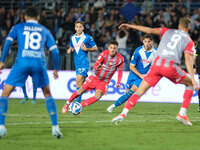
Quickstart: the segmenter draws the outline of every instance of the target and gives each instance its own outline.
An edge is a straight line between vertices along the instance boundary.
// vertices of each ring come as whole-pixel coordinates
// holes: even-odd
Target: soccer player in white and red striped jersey
[[[193,66],[193,62],[194,44],[192,40],[188,34],[188,30],[190,29],[190,19],[185,17],[180,19],[179,22],[178,29],[156,28],[151,28],[142,26],[126,24],[122,24],[119,28],[127,27],[151,34],[159,35],[162,37],[157,50],[157,55],[153,61],[150,69],[147,75],[143,80],[139,87],[136,91],[128,100],[124,107],[122,113],[118,116],[112,119],[112,122],[116,124],[124,119],[127,115],[131,108],[135,106],[140,98],[151,86],[155,86],[158,81],[163,77],[165,77],[177,84],[178,83],[185,84],[186,88],[183,97],[183,102],[180,110],[176,118],[180,121],[186,125],[192,126],[192,124],[189,120],[186,113],[190,103],[193,93],[193,91],[198,89],[198,85],[194,79]],[[189,75],[183,70],[177,66],[180,64],[183,53],[184,53],[186,67]]]
[[[92,104],[97,101],[107,92],[107,88],[110,81],[113,75],[118,68],[118,76],[117,87],[121,88],[120,81],[121,83],[122,76],[122,72],[123,68],[124,60],[123,56],[118,53],[118,42],[113,40],[112,39],[109,43],[108,50],[103,51],[98,57],[94,65],[92,75],[89,76],[83,84],[78,90],[74,92],[68,100],[63,107],[62,112],[62,113],[66,113],[69,105],[75,98],[87,91],[95,89],[95,94],[94,96],[87,99],[81,103],[81,106],[84,107]]]

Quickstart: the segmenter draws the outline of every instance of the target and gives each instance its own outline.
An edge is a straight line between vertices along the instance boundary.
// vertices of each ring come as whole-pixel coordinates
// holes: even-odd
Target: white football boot
[[[56,126],[52,126],[52,135],[56,137],[58,139],[62,138],[63,137],[62,133],[61,133],[58,125],[54,125]]]
[[[7,131],[4,125],[0,125],[0,138],[1,138],[7,134]]]

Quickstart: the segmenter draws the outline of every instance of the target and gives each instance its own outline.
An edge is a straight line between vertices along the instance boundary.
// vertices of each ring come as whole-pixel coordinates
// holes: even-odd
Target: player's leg
[[[33,97],[32,104],[36,104],[36,98],[37,88],[32,78],[33,88]]]
[[[52,135],[55,136],[57,137],[55,138],[62,138],[63,135],[62,134],[59,129],[58,122],[57,111],[56,104],[54,99],[51,95],[49,85],[48,85],[44,87],[43,86],[42,90],[44,94],[46,101],[46,107],[50,117],[52,124]]]
[[[3,92],[1,97],[0,98],[0,138],[6,135],[7,133],[7,129],[6,131],[5,124],[6,116],[8,109],[8,98],[11,92],[13,91],[15,87],[11,86],[12,85],[5,84]]]
[[[116,124],[117,126],[118,122],[122,121],[131,109],[133,107],[137,104],[137,102],[142,95],[151,87],[145,80],[142,80],[142,81],[139,87],[131,97],[129,98],[124,107],[123,110],[120,115],[112,119],[112,122]]]
[[[84,82],[85,80],[85,77],[83,75],[79,74],[77,74],[76,81],[76,87],[78,91]],[[77,97],[76,100],[76,101],[80,103],[81,101],[81,99],[82,95],[81,95]]]
[[[119,106],[128,100],[130,96],[134,93],[135,90],[136,92],[137,86],[133,85],[131,89],[126,89],[126,93],[120,97],[119,98],[119,99],[115,101],[115,103],[111,105],[107,108],[107,112],[110,113],[112,113],[113,109]]]
[[[21,87],[24,95],[24,97],[20,102],[21,104],[25,103],[25,101],[29,100],[26,90],[26,85],[25,84]]]
[[[183,102],[180,110],[178,114],[177,115],[177,120],[178,120],[185,124],[186,125],[192,126],[192,124],[189,120],[187,116],[187,110],[190,104],[192,98],[193,92],[194,91],[191,79],[187,74],[186,77],[179,83],[185,84],[186,86],[186,87],[183,97]]]
[[[70,104],[73,100],[79,96],[80,96],[85,92],[88,90],[82,88],[82,85],[79,89],[74,92],[66,102],[63,107],[62,109],[62,113],[66,113]]]
[[[95,95],[94,96],[87,99],[81,103],[81,106],[84,107],[92,104],[99,100],[104,94],[105,93],[101,90],[97,89],[95,92]]]

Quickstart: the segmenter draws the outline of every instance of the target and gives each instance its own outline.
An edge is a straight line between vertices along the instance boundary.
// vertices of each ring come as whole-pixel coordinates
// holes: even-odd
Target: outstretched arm
[[[160,35],[160,30],[157,28],[152,28],[144,26],[137,25],[131,24],[121,24],[119,27],[119,29],[122,29],[126,27],[129,28],[137,30],[145,33],[150,34]]]

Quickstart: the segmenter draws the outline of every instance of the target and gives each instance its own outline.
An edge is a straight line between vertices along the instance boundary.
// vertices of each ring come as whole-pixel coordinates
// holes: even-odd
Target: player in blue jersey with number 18
[[[112,113],[113,109],[118,106],[122,104],[126,101],[127,101],[130,96],[136,91],[140,84],[142,80],[145,76],[149,69],[151,65],[152,60],[155,55],[157,48],[153,46],[153,41],[154,43],[153,36],[149,34],[145,34],[143,37],[143,43],[144,45],[137,48],[134,53],[131,60],[130,67],[130,72],[127,81],[127,86],[126,93],[119,98],[116,102],[108,107],[107,110],[108,113]]]
[[[7,78],[5,84],[2,95],[0,98],[0,138],[6,135],[7,131],[5,127],[5,121],[8,108],[8,98],[9,96],[16,86],[22,87],[26,80],[29,75],[32,77],[37,88],[42,88],[42,90],[46,99],[46,107],[50,116],[52,123],[52,135],[58,138],[62,138],[62,134],[59,129],[57,115],[57,111],[56,104],[51,94],[49,86],[49,80],[45,64],[44,53],[44,46],[46,46],[52,53],[54,64],[54,78],[57,79],[58,77],[59,56],[59,52],[54,39],[52,35],[48,29],[38,23],[39,15],[37,9],[34,7],[30,7],[26,9],[25,18],[26,22],[18,24],[13,27],[9,33],[3,48],[3,51],[0,64],[0,73],[4,66],[5,59],[8,52],[11,46],[12,42],[16,40],[18,44],[18,52],[15,64],[13,66],[10,73]]]
[[[83,32],[84,28],[84,23],[81,21],[76,21],[75,23],[75,27],[76,33],[73,35],[72,36],[70,40],[70,47],[67,51],[67,53],[71,53],[73,50],[74,57],[74,61],[76,72],[76,84],[77,90],[79,89],[85,80],[86,77],[88,76],[87,73],[89,69],[89,60],[87,54],[89,52],[93,51],[97,51],[97,47],[92,37],[87,34],[86,34]],[[81,96],[80,96],[75,100],[80,103],[81,101]]]

